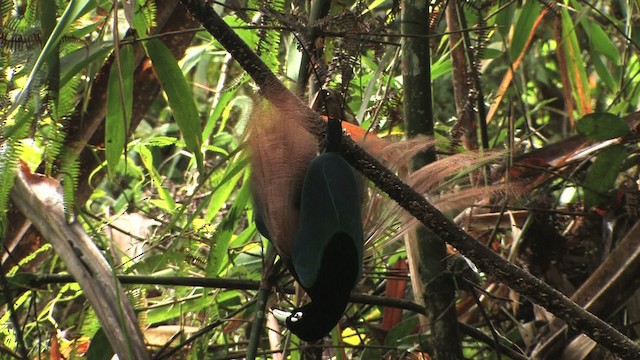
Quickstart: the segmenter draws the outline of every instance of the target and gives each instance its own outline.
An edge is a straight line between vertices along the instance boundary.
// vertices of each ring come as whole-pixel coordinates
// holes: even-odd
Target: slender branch
[[[507,261],[466,233],[432,206],[428,201],[370,155],[360,148],[350,139],[346,138],[343,155],[347,161],[424,225],[473,261],[479,268],[546,309],[576,329],[584,333],[620,357],[627,359],[637,359],[640,355],[640,346],[632,341],[607,323],[583,309],[557,290],[522,269]],[[255,81],[264,97],[278,107],[278,102],[284,99],[290,103],[300,102],[276,77],[260,59],[216,13],[204,0],[181,0],[183,4],[223,46]],[[320,116],[308,114],[313,123],[310,131],[319,138],[323,137],[324,129]]]
[[[120,283],[125,284],[179,286],[228,289],[235,290],[260,290],[261,281],[218,278],[174,277],[141,276],[137,275],[118,275],[117,278]],[[354,303],[397,308],[420,314],[426,315],[426,309],[422,306],[409,300],[356,293],[352,293],[349,300]],[[43,287],[52,284],[59,284],[76,282],[72,275],[61,275],[57,274],[36,276],[25,280],[25,274],[20,274],[18,278],[23,287],[31,289]],[[480,331],[462,322],[458,322],[459,329],[464,334],[490,345],[490,339]],[[523,359],[514,355],[514,350],[508,345],[501,342],[499,346],[514,359]],[[288,294],[295,294],[295,289],[289,286],[278,290]],[[7,277],[8,286],[17,287],[13,277]],[[157,355],[163,358],[167,355]]]
[[[271,270],[273,269],[275,258],[275,248],[269,243],[266,250],[263,254],[263,261],[262,266],[263,272],[261,285],[255,298],[256,300],[255,318],[252,324],[246,356],[246,360],[255,360],[259,348],[261,335],[266,316],[268,299],[272,289],[271,275]]]
[[[2,291],[4,298],[3,300],[6,302],[10,316],[12,322],[14,327],[16,341],[18,344],[18,348],[20,352],[20,356],[24,359],[28,359],[28,352],[24,340],[22,329],[16,311],[14,307],[14,301],[11,289],[10,289],[8,280],[4,271],[0,268],[0,278],[1,284],[3,291]]]
[[[175,347],[167,351],[166,353],[156,354],[153,360],[158,360],[171,359],[173,355],[181,349],[185,347],[200,337],[206,334],[222,324],[227,321],[231,318],[239,314],[251,306],[255,303],[255,299],[242,305],[242,306],[228,314],[225,319],[219,319],[208,325],[202,328],[195,333],[191,336],[183,341]]]
[[[252,323],[250,334],[248,347],[246,355],[246,360],[254,360],[256,357],[260,343],[261,334],[265,320],[267,302],[270,292],[267,288],[260,288],[256,297],[256,306],[255,317]]]
[[[227,289],[234,290],[259,290],[261,287],[261,281],[217,278],[173,277],[141,276],[137,275],[118,275],[117,279],[122,284],[180,286]],[[389,307],[393,307],[418,313],[425,313],[425,308],[411,301],[400,299],[356,293],[352,293],[350,297],[351,302],[356,303]],[[17,289],[21,285],[22,287],[31,289],[38,288],[51,284],[59,284],[77,282],[71,275],[62,275],[56,274],[37,276],[25,280],[25,274],[20,274],[15,281],[13,277],[7,278],[9,285]],[[295,290],[291,285],[283,288],[278,288],[278,291],[288,294],[294,294]]]

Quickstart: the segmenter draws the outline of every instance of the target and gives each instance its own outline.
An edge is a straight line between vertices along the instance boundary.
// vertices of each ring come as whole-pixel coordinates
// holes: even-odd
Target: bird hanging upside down
[[[253,113],[251,134],[248,143],[251,154],[252,174],[251,178],[254,198],[256,223],[260,233],[273,243],[281,258],[298,282],[311,298],[311,302],[290,312],[274,310],[275,316],[285,320],[288,328],[302,340],[315,341],[328,334],[340,319],[346,307],[351,291],[361,277],[364,240],[359,190],[354,171],[340,154],[342,128],[340,120],[330,118],[328,122],[325,151],[316,156],[316,141],[303,127],[301,117],[308,116],[299,104],[278,104],[278,107],[264,107]]]
[[[381,218],[367,218],[367,243],[364,244],[360,191],[352,168],[340,155],[343,126],[356,142],[382,161],[399,169],[407,165],[413,154],[435,144],[432,140],[422,139],[391,144],[355,126],[332,119],[327,122],[326,146],[321,154],[317,155],[317,143],[312,134],[314,113],[297,101],[282,98],[275,106],[264,104],[253,113],[247,142],[251,155],[252,172],[251,177],[256,225],[260,233],[272,242],[282,261],[311,298],[311,302],[290,312],[274,310],[275,315],[286,322],[288,328],[302,340],[313,341],[322,338],[338,323],[345,309],[351,292],[361,276],[364,249],[380,248],[389,244],[418,223],[414,220],[405,217],[396,203],[385,203],[375,215]],[[500,152],[467,152],[450,156],[428,165],[407,176],[406,181],[420,193],[429,194],[452,175],[500,157]],[[497,184],[464,189],[431,198],[440,211],[466,207],[479,200],[498,195],[518,193],[518,186]],[[400,217],[403,223],[398,226],[397,236],[381,236],[382,242],[372,245],[377,233],[386,232],[386,227]]]

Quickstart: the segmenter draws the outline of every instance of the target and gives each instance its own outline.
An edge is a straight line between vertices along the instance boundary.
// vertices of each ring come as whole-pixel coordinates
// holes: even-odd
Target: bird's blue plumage
[[[364,240],[359,186],[353,168],[341,157],[342,128],[340,120],[332,119],[328,120],[325,152],[316,156],[316,145],[298,121],[295,114],[286,114],[276,109],[273,111],[263,111],[257,116],[249,142],[252,159],[252,186],[255,208],[254,216],[257,228],[262,234],[273,242],[282,260],[311,298],[311,302],[296,309],[286,319],[287,327],[302,339],[308,341],[316,340],[327,334],[341,318],[349,299],[350,294],[361,276]]]
[[[356,250],[356,258],[351,260],[357,263],[358,272],[355,277],[356,282],[360,279],[363,251],[363,231],[361,215],[361,204],[357,182],[352,168],[338,153],[328,152],[320,155],[313,160],[306,174],[303,184],[300,206],[300,216],[299,225],[292,246],[292,259],[294,268],[301,285],[307,289],[313,286],[319,275],[319,271],[326,246],[336,233],[346,233],[346,241],[351,241]],[[348,284],[353,287],[356,284]]]

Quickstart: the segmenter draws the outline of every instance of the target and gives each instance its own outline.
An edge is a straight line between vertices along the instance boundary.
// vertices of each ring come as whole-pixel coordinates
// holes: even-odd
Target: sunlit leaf
[[[583,21],[582,23],[587,31],[589,38],[590,42],[594,49],[602,54],[616,64],[619,64],[620,60],[620,55],[618,50],[612,41],[610,35],[607,34],[597,22],[593,21]]]
[[[533,27],[540,13],[541,9],[539,2],[535,1],[527,1],[521,10],[517,20],[513,34],[513,37],[509,51],[511,61],[515,61],[524,49],[528,38],[533,30]]]
[[[592,112],[591,108],[591,94],[585,65],[581,51],[580,44],[577,37],[575,26],[567,9],[561,9],[561,13],[563,36],[563,46],[567,63],[567,67],[566,71],[569,76],[576,101],[578,105],[578,112],[583,115]]]
[[[153,156],[151,152],[146,146],[141,146],[137,149],[144,165],[151,177],[153,187],[157,190],[162,199],[162,202],[157,202],[162,208],[171,211],[175,210],[177,205],[176,204],[168,189],[164,186],[162,178],[159,173],[155,167],[153,160]]]
[[[9,110],[7,114],[12,114],[27,98],[37,74],[45,64],[47,60],[53,56],[58,56],[56,49],[64,33],[67,29],[77,18],[82,12],[91,7],[94,2],[93,0],[71,0],[62,15],[58,20],[56,25],[43,47],[29,74],[28,78],[18,96]],[[6,132],[6,137],[10,137],[14,135],[15,131],[19,130],[23,123],[18,123]]]
[[[159,79],[166,94],[174,116],[184,138],[187,148],[194,154],[199,172],[203,175],[204,171],[203,157],[201,149],[202,141],[202,129],[200,123],[200,118],[194,102],[191,89],[187,83],[181,70],[176,60],[166,46],[159,39],[152,39],[144,43],[148,54],[152,61],[155,72]]]
[[[208,260],[206,272],[208,276],[219,276],[221,271],[225,268],[228,263],[228,246],[232,239],[235,229],[250,198],[250,187],[248,182],[245,182],[237,196],[229,212],[226,214],[214,235],[214,243]]]

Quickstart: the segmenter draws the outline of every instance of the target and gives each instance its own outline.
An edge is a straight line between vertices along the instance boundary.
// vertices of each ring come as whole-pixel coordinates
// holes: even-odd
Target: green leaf
[[[61,63],[61,72],[60,83],[62,87],[83,69],[87,67],[95,61],[103,61],[113,49],[113,42],[96,42],[71,52],[63,56],[60,61]]]
[[[515,12],[518,6],[518,5],[514,3],[510,3],[501,7],[499,6],[495,7],[500,9],[495,16],[489,19],[489,25],[495,25],[499,34],[501,35],[502,39],[507,39],[509,36],[509,32],[512,24],[515,17]]]
[[[107,336],[102,326],[95,334],[91,340],[89,348],[86,355],[87,359],[98,360],[108,360],[112,358],[115,353],[112,348]]]
[[[415,328],[419,326],[419,322],[418,315],[413,315],[408,318],[403,320],[389,331],[384,341],[384,345],[392,347],[401,347],[401,344],[405,343],[410,342],[415,339]]]
[[[585,30],[588,34],[590,41],[590,43],[596,51],[602,54],[616,64],[620,64],[620,55],[618,50],[612,41],[610,36],[603,30],[599,24],[593,21],[582,21],[582,25],[584,26]]]
[[[127,20],[132,28],[136,30],[138,36],[147,36],[150,30],[155,24],[156,6],[155,2],[143,1],[137,1],[123,2],[123,9]]]
[[[181,301],[177,304],[170,302],[150,309],[147,314],[147,322],[151,325],[164,322],[183,316],[187,313],[197,313],[205,309],[209,311],[217,312],[218,304],[225,306],[236,306],[243,302],[239,291],[232,291],[216,292],[214,298],[203,293],[202,289],[195,289],[188,300]]]
[[[225,216],[218,228],[215,235],[215,243],[214,248],[210,252],[207,264],[206,276],[214,277],[219,275],[226,266],[228,262],[228,248],[237,226],[249,201],[251,192],[248,180],[243,185],[229,212]]]
[[[137,150],[138,150],[141,159],[150,176],[152,181],[152,185],[156,188],[159,194],[163,201],[162,203],[157,203],[164,209],[169,211],[173,211],[176,209],[177,205],[168,189],[164,186],[162,178],[157,170],[154,165],[153,156],[150,150],[145,146],[139,146]]]
[[[523,50],[537,18],[540,14],[541,9],[539,3],[536,1],[528,0],[525,4],[521,11],[514,29],[510,50],[510,57],[511,61],[515,61]]]
[[[431,66],[431,74],[432,80],[435,80],[442,76],[446,74],[450,74],[452,66],[452,62],[449,56],[445,57],[443,56]]]
[[[191,90],[176,60],[168,48],[160,41],[155,38],[144,43],[145,47],[153,65],[154,70],[161,83],[176,121],[185,141],[187,149],[195,155],[197,165],[199,173],[204,174],[203,156],[201,151],[202,139],[202,130],[198,113]]]
[[[585,197],[585,208],[590,209],[595,206],[604,205],[610,201],[608,194],[613,188],[622,164],[627,157],[627,152],[623,145],[617,145],[604,150],[599,154],[594,162],[588,169],[584,185]]]
[[[199,296],[201,297],[194,298],[187,301],[180,302],[178,307],[173,304],[168,304],[165,306],[154,307],[147,312],[147,322],[151,325],[164,322],[168,320],[174,319],[184,315],[185,313],[192,312],[198,312],[211,306],[212,299],[207,296]]]
[[[12,106],[6,113],[6,117],[10,117],[17,108],[23,104],[31,90],[32,85],[36,79],[36,75],[38,74],[45,62],[53,56],[57,56],[57,47],[63,35],[69,26],[88,8],[94,6],[94,0],[71,0],[67,6],[62,16],[58,19],[57,24],[43,46],[42,50],[35,62],[24,85]],[[22,125],[26,122],[26,120],[16,124],[4,134],[6,138],[12,137],[16,131],[20,129]]]
[[[141,144],[151,147],[163,147],[170,146],[178,144],[184,145],[184,143],[180,142],[177,138],[168,136],[158,135],[141,141]]]
[[[57,45],[46,55],[45,62],[47,65],[47,82],[49,85],[49,92],[54,102],[57,102],[59,98],[59,92],[60,86],[59,82],[60,76],[60,64],[59,49]],[[49,37],[55,28],[57,15],[56,11],[57,9],[55,2],[43,1],[45,2],[39,2],[38,13],[41,23],[40,25],[43,36]],[[55,114],[55,119],[59,118],[59,114]]]
[[[614,138],[628,135],[630,131],[629,127],[625,121],[612,113],[602,113],[593,113],[585,116],[578,121],[576,125],[579,133],[587,137],[591,140],[598,141],[602,141]]]
[[[132,45],[125,45],[120,51],[120,68],[115,61],[111,69],[109,79],[107,97],[106,122],[105,127],[105,147],[106,159],[109,175],[113,178],[117,166],[124,150],[129,128],[131,123],[133,91],[134,53]]]
[[[209,204],[205,218],[205,222],[211,222],[216,217],[222,206],[225,202],[229,201],[232,192],[236,187],[236,185],[243,173],[242,170],[245,169],[248,162],[245,158],[241,161],[237,161],[233,163],[228,167],[224,176],[219,183],[216,188],[211,194],[211,200]]]
[[[617,83],[611,73],[602,60],[599,53],[592,48],[590,50],[591,58],[593,62],[596,72],[611,92],[614,93],[619,90],[618,81]]]
[[[578,105],[576,110],[582,115],[589,111],[591,98],[590,90],[586,68],[579,42],[577,36],[575,26],[567,9],[561,9],[563,40],[564,38],[563,46],[567,63],[566,65],[574,96]]]

